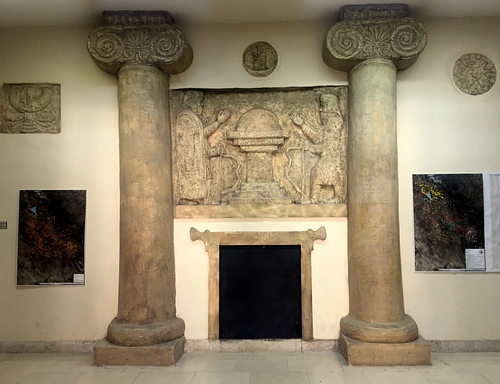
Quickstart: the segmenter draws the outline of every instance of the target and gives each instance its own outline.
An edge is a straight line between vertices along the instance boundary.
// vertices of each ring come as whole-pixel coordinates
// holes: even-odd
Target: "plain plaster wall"
[[[498,41],[500,34],[500,20],[496,18],[478,19],[430,20],[424,22],[429,38],[427,47],[415,65],[405,72],[398,74],[398,132],[401,242],[406,311],[417,321],[422,337],[429,339],[462,339],[467,340],[500,339],[500,307],[497,293],[500,292],[500,275],[496,273],[458,273],[414,272],[413,212],[411,175],[415,173],[467,173],[500,172],[500,80],[487,94],[472,96],[462,93],[453,83],[452,72],[455,61],[463,54],[476,52],[484,54],[492,60],[498,72],[500,68],[500,48]]]
[[[0,221],[8,221],[8,230],[0,230],[0,341],[94,340],[104,337],[107,326],[117,312],[118,270],[118,154],[116,78],[97,69],[86,51],[86,39],[92,28],[50,28],[0,29],[0,83],[43,82],[61,83],[62,93],[62,133],[55,135],[0,135]],[[429,35],[428,46],[414,66],[398,75],[398,109],[401,243],[406,312],[415,318],[424,338],[457,340],[500,339],[499,308],[496,293],[500,291],[500,277],[496,274],[468,274],[414,273],[411,173],[499,172],[500,154],[496,149],[500,141],[498,105],[500,101],[499,85],[483,96],[467,96],[456,89],[451,78],[452,65],[463,53],[478,52],[485,54],[499,67],[500,51],[495,41],[500,35],[499,19],[423,20]],[[321,59],[322,41],[331,24],[313,23],[278,23],[253,25],[180,25],[193,47],[194,63],[185,73],[172,77],[171,88],[254,88],[346,84],[346,74],[328,69]],[[323,225],[327,228],[327,241],[316,241],[312,255],[314,338],[337,339],[340,318],[348,312],[347,273],[347,227],[345,218],[319,219],[305,218],[296,220],[175,220],[175,235],[178,315],[186,321],[186,338],[203,339],[207,338],[208,258],[202,242],[190,242],[189,227],[219,231],[305,230]],[[15,287],[18,195],[20,189],[87,189],[86,253],[86,285],[78,287],[45,287],[19,288]],[[259,40],[269,41],[279,53],[279,65],[268,78],[253,78],[241,66],[242,51],[251,43]]]
[[[89,340],[102,338],[109,322],[116,314],[117,309],[119,188],[118,183],[117,83],[115,78],[97,69],[86,51],[86,39],[90,28],[0,29],[0,83],[20,83],[43,82],[61,84],[61,134],[0,134],[0,220],[8,222],[8,230],[0,230],[0,341],[14,341]],[[86,286],[29,287],[16,288],[17,224],[18,217],[19,189],[87,189],[85,262]]]

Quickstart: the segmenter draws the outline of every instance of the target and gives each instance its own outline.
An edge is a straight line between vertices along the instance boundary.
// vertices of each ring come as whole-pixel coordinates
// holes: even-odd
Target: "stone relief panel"
[[[30,84],[3,84],[1,92],[2,107],[1,116],[1,133],[60,133],[61,129],[60,84],[32,83]]]
[[[347,91],[347,87],[292,88],[286,89],[189,90],[173,90],[171,100],[172,138],[174,153],[174,175],[175,201],[177,205],[215,205],[260,204],[278,205],[345,204],[346,200]]]

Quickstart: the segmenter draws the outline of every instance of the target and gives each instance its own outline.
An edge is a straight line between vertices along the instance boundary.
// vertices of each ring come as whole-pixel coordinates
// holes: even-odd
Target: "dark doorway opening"
[[[300,245],[246,245],[244,246],[220,246],[220,270],[219,339],[302,339],[301,292],[301,252]]]

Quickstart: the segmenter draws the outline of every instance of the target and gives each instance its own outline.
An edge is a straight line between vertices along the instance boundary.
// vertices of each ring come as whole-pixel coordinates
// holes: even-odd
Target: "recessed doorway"
[[[229,246],[220,246],[220,284],[219,319],[219,339],[302,339],[301,298],[301,252],[300,245],[231,245]]]
[[[209,262],[208,330],[208,340],[219,340],[219,332],[220,270],[220,247],[227,245],[256,245],[260,246],[283,245],[291,245],[300,247],[301,300],[301,322],[302,326],[301,339],[305,341],[313,340],[311,261],[311,254],[315,240],[326,240],[326,229],[321,227],[315,231],[310,229],[305,231],[269,232],[212,232],[208,230],[201,232],[194,228],[190,229],[190,237],[192,241],[201,240],[205,243],[205,248],[208,253]]]

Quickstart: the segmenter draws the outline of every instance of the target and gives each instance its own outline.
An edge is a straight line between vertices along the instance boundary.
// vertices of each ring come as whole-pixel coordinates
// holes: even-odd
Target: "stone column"
[[[331,68],[349,72],[348,186],[347,191],[348,225],[348,238],[349,314],[341,320],[340,346],[342,354],[351,365],[413,365],[430,363],[430,346],[418,338],[418,329],[414,320],[405,314],[403,298],[399,237],[397,143],[396,79],[397,70],[405,70],[412,65],[425,47],[427,38],[423,26],[408,16],[407,5],[394,4],[390,5],[366,5],[341,7],[341,21],[328,31],[323,50],[323,59]]]
[[[182,319],[176,317],[173,224],[174,205],[173,200],[172,154],[169,114],[169,75],[179,73],[188,68],[192,59],[192,52],[182,33],[174,24],[172,17],[166,12],[125,12],[104,12],[106,25],[93,31],[88,40],[88,50],[95,63],[103,70],[118,75],[120,170],[120,265],[118,315],[108,326],[107,339],[95,348],[94,360],[97,365],[174,365],[183,352],[185,326]]]

